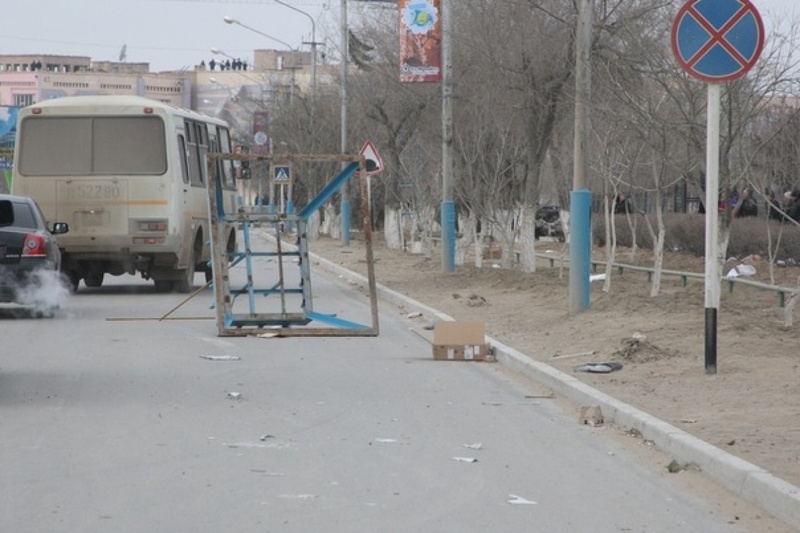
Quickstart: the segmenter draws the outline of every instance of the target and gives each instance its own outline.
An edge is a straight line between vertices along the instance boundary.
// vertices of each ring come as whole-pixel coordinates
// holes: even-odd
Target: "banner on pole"
[[[270,151],[269,148],[269,120],[267,112],[261,111],[257,111],[253,113],[253,136],[252,153],[258,155],[268,155]]]
[[[401,63],[400,82],[441,82],[442,45],[441,0],[398,0],[400,17],[400,57]]]

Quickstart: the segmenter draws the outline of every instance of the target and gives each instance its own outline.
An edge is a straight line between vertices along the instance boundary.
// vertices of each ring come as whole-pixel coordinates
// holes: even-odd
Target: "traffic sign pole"
[[[706,173],[705,259],[705,374],[716,374],[717,360],[717,316],[720,298],[720,271],[718,255],[719,247],[718,231],[719,225],[719,170],[720,104],[721,84],[709,83],[708,87],[707,116]]]
[[[671,44],[674,55],[681,67],[692,76],[708,83],[706,164],[705,265],[705,374],[717,374],[717,315],[720,297],[719,218],[719,155],[721,82],[731,81],[742,77],[758,60],[764,44],[764,27],[758,11],[749,0],[718,0],[711,2],[700,0],[688,0],[679,11],[674,20],[671,34]]]

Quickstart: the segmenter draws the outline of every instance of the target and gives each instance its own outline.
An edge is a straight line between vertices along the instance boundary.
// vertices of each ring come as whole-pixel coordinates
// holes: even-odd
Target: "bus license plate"
[[[104,222],[105,216],[105,211],[84,211],[79,213],[82,226],[87,227],[95,227],[102,226]]]

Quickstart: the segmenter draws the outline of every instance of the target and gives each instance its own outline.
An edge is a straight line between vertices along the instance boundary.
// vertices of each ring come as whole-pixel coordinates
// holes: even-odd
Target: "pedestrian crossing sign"
[[[279,165],[275,164],[277,165],[273,165],[273,169],[272,174],[274,183],[279,185],[284,184],[290,184],[292,180],[291,173],[291,165]]]

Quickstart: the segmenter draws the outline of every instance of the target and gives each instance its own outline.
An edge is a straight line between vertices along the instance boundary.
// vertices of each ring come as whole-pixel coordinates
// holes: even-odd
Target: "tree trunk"
[[[315,210],[308,219],[306,231],[308,241],[309,240],[314,240],[318,239],[320,232],[321,223],[320,218],[320,214],[319,210]]]
[[[341,238],[341,223],[340,225],[341,217],[336,212],[335,206],[330,202],[325,204],[324,210],[323,233],[327,233],[331,238],[336,239]]]
[[[387,249],[402,249],[402,229],[401,218],[402,214],[399,208],[387,206],[384,207],[384,230],[385,242]]]
[[[660,285],[662,276],[664,253],[664,247],[666,230],[663,217],[661,202],[661,188],[657,185],[655,194],[656,200],[656,214],[658,231],[657,235],[654,239],[654,269],[652,279],[651,291],[650,296],[653,297],[658,296],[660,292]]]
[[[483,268],[484,239],[483,224],[481,224],[481,232],[476,231],[474,236],[475,256],[475,267],[479,269]]]
[[[456,238],[455,257],[455,265],[464,265],[466,262],[466,258],[471,244],[475,238],[476,230],[476,218],[474,213],[470,212],[466,220],[459,220],[459,227],[462,228],[462,238]]]
[[[521,258],[521,268],[523,272],[532,273],[536,271],[535,227],[535,210],[529,208],[523,207],[520,216],[520,229],[519,234],[520,238]]]
[[[800,278],[798,278],[797,285],[791,296],[789,300],[786,304],[784,308],[784,325],[785,329],[789,329],[793,326],[794,310],[798,301],[800,298]]]
[[[604,212],[606,232],[606,261],[605,278],[602,290],[607,293],[611,293],[611,285],[613,266],[615,260],[616,248],[616,230],[615,226],[616,218],[613,212],[613,205],[609,204],[607,193],[604,197]]]

